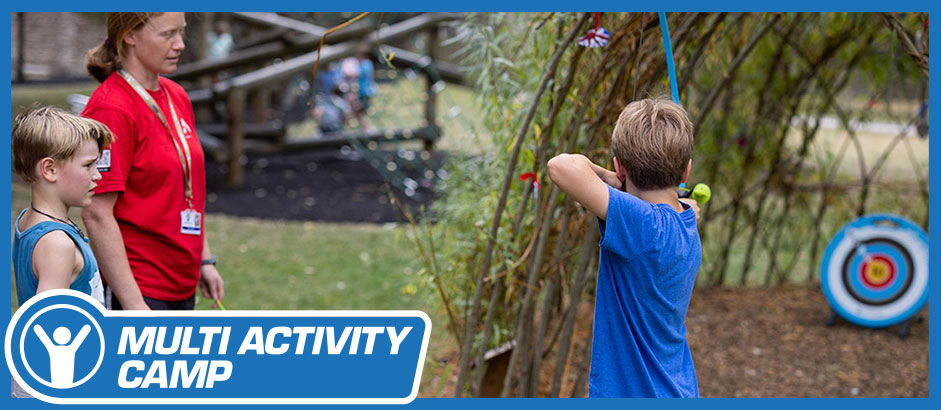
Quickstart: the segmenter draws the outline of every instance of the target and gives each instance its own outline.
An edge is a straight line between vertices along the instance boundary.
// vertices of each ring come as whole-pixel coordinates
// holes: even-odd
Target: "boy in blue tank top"
[[[70,207],[84,207],[90,204],[96,182],[102,179],[95,164],[103,147],[111,143],[113,138],[109,128],[97,121],[76,116],[54,107],[42,107],[20,116],[15,121],[11,135],[14,171],[25,181],[31,184],[31,206],[20,213],[15,222],[12,255],[18,302],[19,306],[36,294],[47,290],[68,288],[88,294],[103,304],[103,290],[96,260],[83,232],[68,216]]]
[[[612,135],[615,172],[594,164],[584,155],[562,154],[548,161],[550,179],[563,191],[598,217],[601,233],[589,390],[589,397],[699,397],[698,384],[686,336],[685,318],[695,280],[701,263],[702,249],[696,225],[698,207],[695,201],[678,199],[677,186],[688,178],[694,145],[692,125],[685,110],[671,101],[647,99],[630,103],[620,114]]]

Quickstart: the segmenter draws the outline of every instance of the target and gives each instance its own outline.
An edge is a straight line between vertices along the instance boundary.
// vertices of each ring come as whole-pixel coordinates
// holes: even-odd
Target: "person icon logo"
[[[52,386],[56,388],[71,388],[74,382],[75,358],[78,349],[91,329],[89,325],[85,324],[74,339],[71,338],[71,333],[65,326],[61,326],[56,329],[53,334],[54,343],[49,338],[41,326],[37,324],[32,327],[34,331],[46,349],[49,355],[51,382]]]
[[[104,357],[105,343],[103,331],[96,319],[88,312],[78,305],[65,303],[52,303],[30,314],[15,341],[24,372],[17,373],[26,380],[32,379],[45,386],[56,389],[69,389],[79,386],[91,379],[101,366]]]

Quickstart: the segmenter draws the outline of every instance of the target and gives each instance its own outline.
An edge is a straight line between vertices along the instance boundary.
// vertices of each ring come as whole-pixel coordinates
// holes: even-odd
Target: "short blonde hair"
[[[96,141],[100,153],[103,147],[110,145],[113,140],[113,135],[105,125],[95,120],[77,116],[55,107],[46,106],[34,109],[17,117],[14,123],[11,136],[12,144],[13,166],[16,173],[27,182],[33,182],[36,176],[34,166],[46,156],[57,160],[70,159],[86,140]]]
[[[631,181],[638,189],[647,190],[677,186],[681,183],[688,163],[693,154],[693,127],[685,110],[674,102],[663,99],[645,99],[630,103],[621,111],[612,135],[612,147],[615,158],[626,171]]]

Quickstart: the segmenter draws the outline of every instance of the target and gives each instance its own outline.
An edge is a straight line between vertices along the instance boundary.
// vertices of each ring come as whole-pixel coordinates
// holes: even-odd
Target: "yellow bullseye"
[[[876,259],[871,261],[866,267],[864,274],[868,282],[877,286],[885,283],[891,278],[890,271],[891,267],[883,260]]]

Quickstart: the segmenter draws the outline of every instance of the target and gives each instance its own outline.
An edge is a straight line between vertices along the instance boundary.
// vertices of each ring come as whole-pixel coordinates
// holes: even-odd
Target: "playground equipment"
[[[380,46],[395,57],[391,62],[394,66],[410,68],[426,77],[426,97],[421,100],[425,110],[424,124],[413,127],[312,135],[288,140],[286,136],[286,120],[270,116],[273,108],[272,102],[292,100],[285,95],[294,88],[291,83],[294,79],[308,76],[318,60],[318,45],[329,30],[318,26],[272,13],[232,13],[232,17],[265,30],[245,40],[249,46],[235,51],[225,59],[213,62],[201,61],[181,66],[171,78],[186,85],[197,116],[197,132],[206,151],[215,158],[228,164],[226,183],[231,186],[240,186],[244,180],[245,153],[267,153],[303,149],[375,147],[375,143],[414,140],[423,140],[425,151],[429,151],[442,132],[434,116],[437,102],[436,94],[443,89],[445,81],[458,83],[462,82],[460,70],[456,66],[436,61],[437,33],[440,25],[461,16],[453,13],[424,13],[378,28],[368,22],[360,21],[345,27],[325,38],[326,46],[320,51],[319,64],[325,64],[346,58],[370,53]],[[426,54],[422,55],[384,45],[426,32]],[[377,170],[392,168],[388,161],[370,160]],[[213,84],[210,79],[227,70],[231,75]],[[376,148],[359,150],[365,157]],[[406,182],[392,180],[397,186]],[[416,157],[427,159],[427,154]]]
[[[926,233],[913,222],[899,216],[888,214],[875,214],[861,217],[844,226],[829,243],[821,264],[821,287],[832,309],[827,322],[828,327],[834,325],[838,315],[858,325],[869,327],[885,327],[905,322],[898,335],[902,338],[907,337],[914,316],[928,300],[928,242]]]

